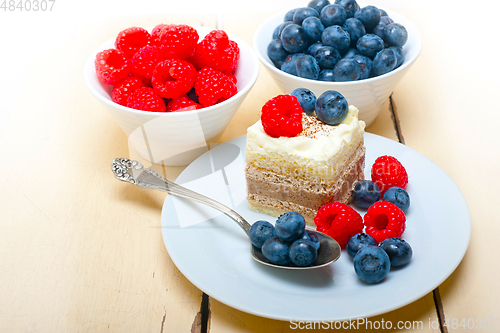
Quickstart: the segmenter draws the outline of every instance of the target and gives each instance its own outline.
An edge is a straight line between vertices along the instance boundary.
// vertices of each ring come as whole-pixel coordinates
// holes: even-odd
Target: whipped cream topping
[[[357,138],[364,133],[365,122],[358,120],[358,109],[351,105],[347,115],[343,122],[335,126],[325,124],[313,117],[304,114],[302,119],[303,129],[301,133],[295,137],[284,137],[274,138],[265,133],[260,120],[247,129],[247,149],[257,152],[266,152],[283,153],[317,161],[330,159],[338,153],[345,145],[349,146],[353,139]]]

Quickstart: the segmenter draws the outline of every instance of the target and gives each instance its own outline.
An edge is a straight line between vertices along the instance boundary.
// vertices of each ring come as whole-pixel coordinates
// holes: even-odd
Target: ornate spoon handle
[[[251,225],[241,216],[235,211],[219,202],[184,187],[168,180],[152,170],[146,168],[138,161],[125,158],[117,158],[113,160],[111,168],[115,177],[119,180],[131,183],[145,189],[161,190],[173,195],[193,200],[211,207],[220,211],[235,221],[245,232],[248,235]]]

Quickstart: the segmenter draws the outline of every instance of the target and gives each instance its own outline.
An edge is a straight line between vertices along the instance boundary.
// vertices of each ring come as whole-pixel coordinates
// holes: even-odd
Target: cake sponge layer
[[[364,179],[365,146],[360,145],[349,158],[350,162],[343,168],[342,172],[329,187],[306,180],[288,175],[279,174],[269,170],[261,169],[249,164],[246,169],[247,197],[251,209],[277,217],[283,213],[289,211],[295,211],[303,215],[311,223],[318,209],[322,206],[330,202],[342,202],[347,203],[350,201],[352,190],[358,181]]]

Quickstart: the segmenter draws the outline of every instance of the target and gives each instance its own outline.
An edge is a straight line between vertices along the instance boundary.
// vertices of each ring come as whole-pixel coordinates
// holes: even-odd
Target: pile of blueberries
[[[314,263],[317,257],[317,252],[320,247],[320,242],[317,236],[314,232],[305,229],[305,220],[301,214],[294,212],[288,212],[281,215],[277,220],[274,226],[267,221],[260,220],[255,222],[251,227],[249,233],[251,243],[256,247],[261,249],[264,256],[272,263],[278,265],[286,265],[291,262],[297,266],[305,267]]]
[[[276,67],[287,73],[307,79],[335,82],[345,82],[365,79],[385,74],[400,66],[404,60],[404,53],[402,47],[408,39],[408,34],[406,28],[389,17],[385,11],[373,6],[367,6],[360,8],[355,0],[337,0],[332,4],[327,0],[311,0],[307,7],[296,8],[289,11],[284,18],[284,22],[277,26],[273,32],[272,39],[267,48],[267,54]]]
[[[413,252],[411,246],[404,240],[400,238],[388,238],[384,240],[379,244],[373,237],[364,233],[359,233],[350,238],[346,246],[347,253],[353,261],[355,271],[358,277],[365,282],[370,283],[379,283],[386,277],[392,267],[399,267],[408,264],[412,257]]]
[[[413,252],[411,246],[404,240],[400,238],[388,238],[384,240],[379,244],[373,237],[364,233],[359,233],[350,238],[346,246],[347,253],[353,261],[355,271],[359,278],[365,282],[370,283],[377,283],[383,280],[387,275],[391,267],[397,267],[406,265],[411,259]],[[406,190],[396,186],[390,187],[381,197],[381,192],[377,184],[370,180],[362,180],[356,184],[352,192],[354,203],[359,207],[364,208],[368,208],[374,203],[381,199],[392,203],[399,207],[403,212],[408,211],[410,204],[410,197]]]
[[[365,208],[369,208],[374,203],[380,200],[391,202],[400,208],[404,212],[408,211],[410,204],[410,197],[407,191],[399,187],[395,186],[388,188],[382,196],[379,188],[377,184],[370,180],[362,180],[355,185],[352,194],[354,202],[358,207]]]

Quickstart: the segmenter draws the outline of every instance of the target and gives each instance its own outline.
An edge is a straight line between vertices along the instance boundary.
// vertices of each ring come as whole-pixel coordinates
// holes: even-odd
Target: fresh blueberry
[[[384,40],[380,37],[374,34],[366,34],[360,38],[357,42],[356,46],[358,50],[362,55],[372,58],[379,52],[384,49]]]
[[[298,58],[302,57],[305,53],[294,53],[288,55],[283,62],[282,67],[281,65],[281,70],[289,74],[297,76],[297,68],[296,63]]]
[[[333,3],[340,5],[345,9],[347,18],[351,18],[354,17],[355,12],[359,10],[360,7],[359,7],[358,3],[354,0],[335,0],[335,2]]]
[[[355,14],[354,17],[358,19],[362,22],[365,27],[367,31],[371,31],[379,22],[380,18],[380,11],[377,7],[369,5],[359,9]]]
[[[411,247],[405,240],[398,238],[388,238],[381,242],[379,246],[388,254],[392,266],[396,267],[400,266],[405,265],[411,260],[413,252]]]
[[[362,180],[357,183],[354,188],[352,194],[355,204],[359,207],[364,208],[368,208],[374,203],[380,200],[381,196],[381,192],[379,188],[376,183],[370,180]]]
[[[281,39],[281,34],[284,28],[289,25],[294,23],[292,22],[294,21],[286,21],[282,23],[278,26],[278,35],[277,35],[278,37],[273,39]]]
[[[297,76],[304,78],[313,80],[317,80],[318,76],[319,76],[320,68],[315,58],[308,54],[303,54],[302,56],[297,58],[296,63]]]
[[[267,54],[270,59],[277,68],[281,68],[282,64],[285,59],[289,54],[289,52],[284,49],[280,40],[277,39],[270,42],[267,48]]]
[[[354,59],[359,63],[361,67],[360,80],[369,78],[371,74],[372,68],[372,60],[369,58],[365,56],[361,55],[356,55],[352,57]]]
[[[373,61],[372,74],[375,76],[383,75],[391,71],[396,67],[397,61],[396,53],[392,49],[386,48],[379,52],[378,52]]]
[[[396,67],[396,68],[400,66],[404,61],[404,52],[402,48],[403,47],[398,47],[392,46],[388,48],[391,49],[395,52],[397,60]]]
[[[346,244],[346,248],[347,252],[351,259],[353,259],[357,252],[362,248],[369,245],[375,246],[379,245],[378,244],[374,237],[370,236],[365,233],[358,233],[350,238]]]
[[[359,63],[355,59],[351,58],[344,58],[337,62],[334,68],[334,78],[336,82],[340,82],[355,81],[359,79],[361,74],[361,67]]]
[[[315,246],[311,241],[303,239],[295,240],[290,247],[289,254],[291,260],[295,265],[303,267],[304,266],[310,266],[316,260],[317,256],[317,250]]]
[[[315,58],[322,69],[333,69],[336,63],[342,58],[339,53],[336,49],[330,46],[324,46],[320,48],[319,48],[316,53]]]
[[[353,258],[354,268],[356,273],[360,279],[367,283],[379,283],[386,277],[390,270],[391,264],[388,254],[381,248],[377,246],[368,245],[360,249]]]
[[[321,39],[322,32],[323,32],[325,28],[320,19],[316,17],[307,17],[302,23],[302,27],[304,30],[309,39],[309,43],[314,43],[320,41]]]
[[[281,38],[282,44],[284,49],[291,53],[298,53],[303,52],[307,49],[308,45],[308,39],[307,35],[302,27],[296,24],[288,24],[283,30],[281,34]]]
[[[383,201],[388,201],[394,204],[400,208],[403,212],[405,212],[409,209],[410,203],[410,198],[408,192],[403,189],[399,187],[392,187],[388,189],[387,189],[383,196]]]
[[[285,23],[287,21],[293,21],[293,17],[295,13],[298,9],[299,8],[295,8],[290,10],[285,14],[284,19]]]
[[[321,13],[321,11],[326,5],[330,4],[329,0],[313,0],[309,2],[308,7],[310,7],[314,9],[319,13]]]
[[[387,12],[385,10],[381,9],[379,9],[380,11],[380,15],[381,17],[388,16]]]
[[[326,28],[323,32],[321,39],[322,43],[326,46],[331,46],[335,48],[341,55],[345,53],[348,49],[350,45],[350,36],[348,32],[344,30],[341,26],[337,25],[333,25]]]
[[[291,95],[296,97],[300,104],[304,112],[309,115],[313,113],[314,111],[317,98],[313,92],[306,88],[298,88],[293,91],[292,91]]]
[[[276,235],[281,239],[288,242],[292,242],[302,237],[305,231],[305,221],[302,215],[298,213],[294,212],[288,212],[281,215],[277,220],[275,224]]]
[[[278,25],[274,30],[272,36],[273,41],[275,39],[279,39],[279,29],[280,25]]]
[[[323,46],[324,46],[322,42],[317,42],[308,47],[308,48],[306,53],[311,55],[314,56],[316,55],[317,50]]]
[[[358,19],[354,18],[349,18],[344,22],[343,26],[344,30],[348,32],[350,34],[351,42],[351,46],[355,46],[357,42],[362,36],[366,34],[366,31],[364,25]]]
[[[396,46],[401,47],[406,43],[408,38],[408,34],[406,28],[402,25],[398,23],[389,23],[384,29],[384,41],[388,43],[389,46]]]
[[[298,8],[293,17],[293,22],[298,25],[301,25],[304,20],[309,17],[315,17],[319,18],[319,13],[314,9],[310,7],[300,7],[302,8]]]
[[[355,48],[349,48],[345,54],[344,54],[342,58],[352,58],[356,55],[359,55],[359,51]]]
[[[287,265],[290,261],[289,251],[290,245],[285,241],[280,239],[276,236],[272,236],[266,240],[262,246],[262,252],[265,257],[272,263],[279,265]]]
[[[323,8],[319,16],[321,20],[325,27],[334,26],[332,25],[337,25],[341,26],[346,19],[346,11],[342,6],[334,4],[329,4]]]
[[[347,115],[348,111],[348,105],[347,101],[343,95],[336,91],[328,90],[319,96],[316,103],[315,111],[318,119],[324,123],[331,125],[337,125],[343,121]]]
[[[261,248],[265,241],[269,238],[275,235],[275,229],[273,225],[266,221],[260,220],[253,223],[249,231],[249,237],[252,244],[257,247]]]
[[[320,81],[331,82],[335,82],[334,76],[333,69],[322,69],[318,77],[319,82]]]
[[[318,237],[315,232],[311,231],[306,229],[303,237],[301,238],[311,241],[315,246],[317,251],[320,247],[320,242]]]
[[[384,28],[389,24],[394,22],[390,17],[386,16],[382,16],[379,21],[379,23],[375,26],[373,30],[373,34],[375,34],[382,38],[384,38]]]

